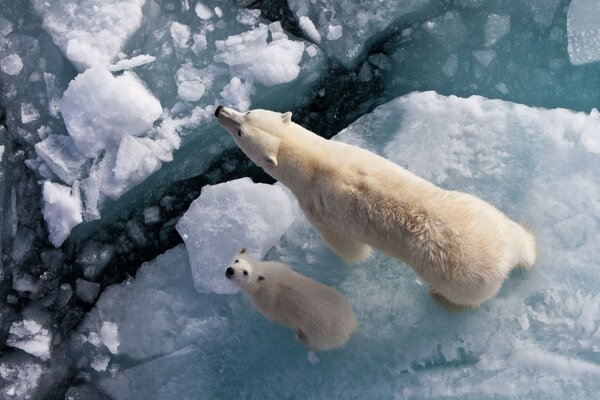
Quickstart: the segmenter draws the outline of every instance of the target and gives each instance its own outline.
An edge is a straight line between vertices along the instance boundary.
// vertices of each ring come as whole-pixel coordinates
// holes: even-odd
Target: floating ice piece
[[[290,226],[294,219],[290,201],[287,194],[278,186],[254,183],[248,177],[216,185],[204,187],[199,198],[195,200],[177,224],[177,229],[186,244],[190,257],[195,286],[199,292],[213,292],[221,294],[235,293],[239,290],[225,278],[224,270],[241,248],[245,246],[254,257],[262,258]]]
[[[496,56],[496,52],[493,50],[477,50],[472,52],[474,56],[484,67],[488,67],[492,61],[493,61]]]
[[[75,147],[72,138],[68,136],[50,134],[47,138],[35,145],[36,154],[46,163],[52,172],[67,184],[72,185],[75,180],[79,178],[83,166],[87,160],[79,152]]]
[[[403,0],[391,1],[367,0],[350,2],[342,0],[288,0],[289,7],[298,19],[301,28],[308,38],[319,44],[325,53],[341,62],[347,66],[352,66],[363,51],[365,46],[377,39],[381,33],[395,21],[408,14],[425,9],[431,2],[427,0]],[[320,43],[316,38],[320,38]]]
[[[593,0],[573,0],[569,6],[567,17],[568,51],[571,64],[578,65],[600,61],[600,2]]]
[[[249,109],[251,104],[251,96],[254,92],[254,88],[251,81],[247,81],[242,83],[240,79],[236,77],[231,79],[230,83],[225,86],[220,94],[223,100],[224,104],[229,104],[231,107],[240,111],[245,111]]]
[[[299,25],[304,33],[309,39],[317,44],[321,42],[321,36],[314,24],[309,17],[305,16],[301,16],[299,19]]]
[[[484,30],[484,43],[485,47],[490,47],[494,45],[503,38],[509,33],[511,28],[509,15],[500,15],[491,13],[493,14],[489,14],[486,20]]]
[[[548,28],[552,24],[554,16],[558,7],[562,0],[520,0],[528,10],[528,11],[536,23],[542,28]]]
[[[177,91],[180,98],[185,101],[192,102],[200,100],[204,94],[207,88],[212,84],[213,78],[208,70],[203,71],[193,67],[189,64],[185,64],[176,72],[176,80],[178,89]]]
[[[154,121],[162,114],[162,108],[159,102],[133,73],[126,71],[121,76],[113,77],[111,73],[103,68],[92,68],[77,76],[70,84],[60,103],[61,112],[69,133],[81,153],[91,158],[97,157],[101,151],[110,146],[118,145],[122,137],[127,135],[138,136],[148,132],[152,127]]]
[[[100,331],[100,335],[102,342],[109,350],[113,354],[117,354],[120,343],[119,340],[119,335],[118,326],[116,323],[109,321],[103,321]]]
[[[0,394],[3,399],[30,399],[36,394],[43,396],[48,394],[38,392],[40,381],[45,370],[43,366],[27,358],[11,355],[10,360],[0,359],[0,376],[3,380]]]
[[[82,207],[78,187],[73,188],[48,181],[43,183],[43,197],[44,201],[43,210],[43,215],[48,227],[50,241],[55,247],[59,247],[66,239],[74,227],[83,221],[82,216]]]
[[[97,65],[108,66],[121,50],[125,42],[140,26],[142,19],[142,7],[147,0],[33,0],[34,9],[41,15],[43,22],[43,27],[50,35],[55,43],[80,72]]]
[[[154,62],[157,57],[145,54],[142,54],[129,59],[125,59],[121,60],[114,64],[108,67],[109,71],[113,72],[131,69],[139,66]]]
[[[210,8],[200,2],[197,2],[194,10],[195,10],[196,15],[200,18],[204,20],[208,20],[208,19],[212,18],[213,14]]]
[[[22,71],[23,67],[23,62],[18,54],[13,53],[6,56],[0,59],[0,70],[6,74],[11,76],[18,75]]]
[[[261,24],[253,30],[229,37],[223,41],[216,41],[217,52],[214,57],[215,62],[222,62],[229,65],[233,75],[253,80],[267,87],[292,81],[297,78],[300,72],[300,64],[305,47],[304,42],[291,40],[287,37],[278,21],[269,25]],[[268,40],[270,34],[272,41]]]
[[[100,289],[100,283],[92,282],[77,278],[76,283],[76,292],[77,296],[82,300],[87,303],[93,303],[98,296]]]
[[[9,332],[9,336],[6,344],[12,347],[19,348],[30,354],[43,360],[46,360],[50,358],[50,348],[52,340],[52,333],[33,319],[23,319],[25,320],[14,322],[11,326]]]
[[[423,28],[442,46],[451,51],[455,49],[463,43],[467,35],[467,29],[462,21],[460,14],[456,11],[449,11],[441,16],[435,18],[424,23]]]
[[[0,14],[0,38],[4,37],[13,31],[13,27],[11,22],[2,16]]]
[[[170,32],[174,45],[178,48],[183,49],[189,47],[188,43],[190,39],[191,32],[189,26],[177,22],[173,22],[170,27]]]

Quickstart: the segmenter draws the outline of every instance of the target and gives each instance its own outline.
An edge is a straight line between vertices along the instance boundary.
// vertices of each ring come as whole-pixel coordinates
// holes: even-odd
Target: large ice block
[[[282,188],[272,185],[253,183],[249,177],[216,185],[204,187],[199,198],[195,200],[177,224],[177,229],[184,241],[189,252],[195,286],[199,292],[224,294],[237,292],[239,290],[225,278],[224,271],[235,255],[244,247],[257,258],[262,258],[266,253],[279,239],[292,223],[294,218],[289,197]]]
[[[142,21],[142,7],[147,0],[34,0],[33,5],[42,18],[44,28],[50,35],[54,42],[80,71],[96,65],[108,66],[122,49],[126,41],[139,27]]]

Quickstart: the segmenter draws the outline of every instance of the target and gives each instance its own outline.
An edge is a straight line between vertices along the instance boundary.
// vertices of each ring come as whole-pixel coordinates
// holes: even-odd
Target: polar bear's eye
[[[234,263],[238,263],[239,261],[239,259],[236,259]]]
[[[239,127],[237,132],[239,137],[243,136],[242,135],[242,132],[241,127],[240,129]]]
[[[245,275],[249,275],[248,274],[247,270],[243,270],[243,274]]]

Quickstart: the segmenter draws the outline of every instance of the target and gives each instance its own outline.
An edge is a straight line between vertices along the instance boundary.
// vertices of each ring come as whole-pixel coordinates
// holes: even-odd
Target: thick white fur
[[[287,326],[294,330],[298,339],[312,350],[321,351],[342,347],[357,328],[357,321],[354,314],[344,296],[336,290],[295,272],[287,265],[276,262],[264,262],[253,259],[245,253],[239,253],[230,266],[236,272],[228,277],[248,295],[254,307],[270,320]]]
[[[320,233],[329,247],[344,259],[351,262],[361,261],[369,255],[371,246],[408,263],[422,279],[428,283],[433,297],[448,308],[460,308],[477,306],[496,294],[505,278],[514,267],[530,268],[537,258],[533,235],[486,202],[469,194],[441,189],[392,162],[362,148],[324,139],[292,122],[290,113],[281,114],[265,110],[253,110],[247,114],[224,107],[218,117],[219,123],[229,130],[237,144],[248,157],[293,192],[308,219]]]

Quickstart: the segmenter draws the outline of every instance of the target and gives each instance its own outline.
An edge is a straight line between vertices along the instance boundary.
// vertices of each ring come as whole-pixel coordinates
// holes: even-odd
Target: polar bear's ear
[[[276,167],[278,164],[277,158],[275,156],[271,155],[266,157],[266,160],[271,166]]]
[[[246,252],[246,248],[245,247],[241,249],[239,253],[240,254],[245,254]]]
[[[292,113],[291,112],[287,112],[282,114],[282,120],[284,123],[288,123],[291,122]]]

